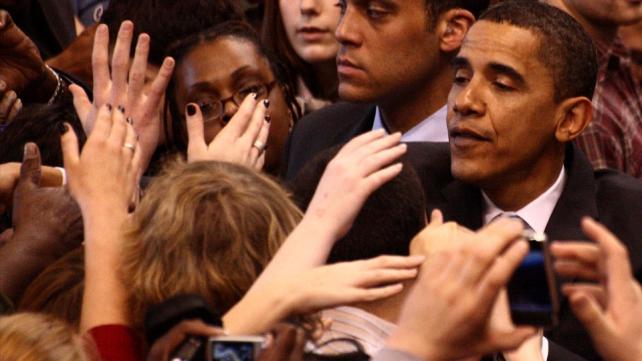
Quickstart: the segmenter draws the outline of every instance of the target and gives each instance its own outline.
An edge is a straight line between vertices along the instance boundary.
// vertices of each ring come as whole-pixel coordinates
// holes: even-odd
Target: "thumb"
[[[24,148],[24,152],[23,161],[20,170],[20,184],[26,184],[36,186],[40,186],[41,174],[41,158],[38,146],[34,143],[29,142],[25,144]]]
[[[73,104],[76,111],[82,123],[86,133],[89,134],[91,129],[92,124],[88,124],[89,120],[88,118],[92,108],[92,104],[83,88],[75,84],[69,85],[69,90],[72,94],[73,98]]]
[[[528,339],[536,335],[538,331],[533,327],[518,327],[508,332],[502,332],[498,333],[493,337],[494,341],[490,346],[493,348],[490,350],[485,350],[485,352],[495,352],[497,351],[502,352],[514,350],[518,348],[523,343]]]

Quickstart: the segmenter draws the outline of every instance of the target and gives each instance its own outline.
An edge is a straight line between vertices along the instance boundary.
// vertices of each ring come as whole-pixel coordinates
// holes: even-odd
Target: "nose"
[[[450,101],[454,112],[462,116],[479,116],[483,114],[485,110],[484,102],[481,93],[482,91],[473,77],[465,86],[453,85],[450,96]]]
[[[223,125],[227,124],[238,110],[239,106],[235,103],[233,99],[228,99],[228,100],[224,102],[223,107],[224,109],[223,114],[221,118],[223,122]]]
[[[339,23],[335,31],[335,37],[342,46],[347,46],[356,47],[361,44],[361,40],[359,30],[361,28],[358,23],[359,21],[358,16],[348,3],[342,15],[341,15]]]
[[[318,0],[300,0],[299,8],[302,15],[311,16],[318,15],[319,13]]]

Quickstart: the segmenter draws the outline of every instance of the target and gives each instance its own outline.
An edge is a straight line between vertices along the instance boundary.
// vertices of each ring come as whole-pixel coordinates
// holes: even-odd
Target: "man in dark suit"
[[[638,280],[642,278],[642,182],[612,170],[594,172],[585,156],[571,143],[588,125],[592,116],[591,98],[594,90],[597,71],[597,61],[592,41],[575,20],[560,10],[538,2],[517,1],[505,3],[490,10],[471,28],[454,63],[455,67],[454,83],[449,96],[448,126],[450,141],[452,175],[456,180],[443,189],[442,193],[448,206],[444,209],[445,217],[475,230],[499,216],[517,216],[536,232],[546,232],[552,240],[586,239],[580,228],[580,217],[590,216],[602,222],[624,241],[630,252],[632,265]],[[562,302],[560,327],[546,333],[549,338],[587,359],[599,359],[587,335],[570,311],[567,303]]]
[[[352,103],[334,105],[316,112],[300,120],[293,131],[287,153],[286,179],[292,179],[306,162],[320,151],[345,142],[357,135],[369,130],[382,128],[390,132],[403,132],[402,141],[448,141],[445,119],[447,96],[452,79],[450,62],[475,18],[488,5],[488,1],[472,0],[393,0],[374,2],[343,0],[339,3],[342,12],[341,19],[335,34],[340,46],[337,61],[339,81],[339,95],[344,100]]]

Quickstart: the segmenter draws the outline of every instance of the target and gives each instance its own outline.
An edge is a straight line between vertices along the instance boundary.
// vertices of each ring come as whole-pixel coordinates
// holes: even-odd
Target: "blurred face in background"
[[[638,84],[642,87],[642,20],[636,24],[620,28],[620,35],[626,47],[630,50],[632,59],[631,68],[634,77]]]
[[[325,62],[334,60],[339,49],[339,45],[335,38],[334,33],[340,19],[340,10],[336,5],[336,0],[279,0],[279,6],[284,28],[291,46],[300,58],[311,64]]]
[[[592,24],[611,26],[616,25],[628,25],[636,22],[642,19],[642,1],[638,0],[563,0],[564,4],[574,13],[571,15],[578,15]]]

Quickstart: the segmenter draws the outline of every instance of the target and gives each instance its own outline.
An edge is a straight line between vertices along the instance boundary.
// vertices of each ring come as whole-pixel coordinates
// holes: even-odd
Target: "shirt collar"
[[[428,117],[403,134],[401,140],[403,142],[449,142],[446,119],[447,115],[447,105],[444,106]],[[388,131],[383,123],[379,107],[376,107],[375,116],[372,130],[384,129],[384,130]]]
[[[486,207],[483,215],[484,225],[503,214],[509,215],[517,215],[527,223],[536,233],[544,233],[547,224],[562,193],[567,176],[563,166],[557,179],[552,186],[534,200],[519,210],[514,212],[506,212],[497,207],[482,190],[483,199]]]

